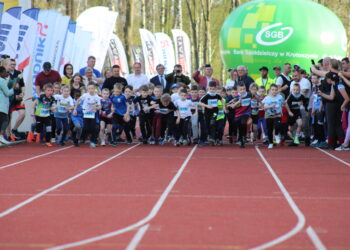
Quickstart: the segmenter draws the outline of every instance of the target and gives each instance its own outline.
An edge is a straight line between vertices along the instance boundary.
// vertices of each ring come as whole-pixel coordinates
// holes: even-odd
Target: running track
[[[284,249],[350,249],[350,152],[321,151],[311,148],[292,148],[284,147],[271,150],[249,146],[245,149],[229,145],[222,147],[185,147],[138,145],[120,145],[115,148],[109,147],[90,149],[85,145],[79,148],[69,147],[62,148],[58,147],[46,148],[33,143],[0,149],[0,249],[62,249],[66,248],[87,249]]]

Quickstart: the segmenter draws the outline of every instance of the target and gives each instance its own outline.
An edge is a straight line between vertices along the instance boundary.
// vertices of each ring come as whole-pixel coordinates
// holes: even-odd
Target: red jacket
[[[198,70],[192,75],[193,79],[197,82],[199,87],[203,87],[207,88],[208,87],[207,78],[208,77],[200,75],[200,71]],[[212,78],[212,81],[215,81],[217,86],[220,86],[220,83],[218,79]]]

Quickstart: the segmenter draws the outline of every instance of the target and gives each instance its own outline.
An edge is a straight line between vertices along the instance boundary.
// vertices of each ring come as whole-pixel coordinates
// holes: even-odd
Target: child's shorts
[[[82,127],[83,129],[84,121],[82,117],[77,117],[73,116],[72,115],[71,120],[74,125],[75,126],[80,125],[81,129]]]

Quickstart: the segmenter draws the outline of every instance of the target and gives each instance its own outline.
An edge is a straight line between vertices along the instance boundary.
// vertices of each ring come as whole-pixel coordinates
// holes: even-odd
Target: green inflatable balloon
[[[249,73],[254,79],[259,77],[259,67],[266,66],[270,69],[269,73],[272,78],[273,74],[272,68],[277,65],[282,67],[284,63],[288,62],[292,64],[297,64],[308,71],[311,64],[311,59],[318,60],[326,56],[338,58],[342,58],[346,56],[347,39],[345,30],[343,25],[337,16],[327,8],[314,2],[307,0],[256,0],[242,5],[231,13],[225,21],[221,30],[220,39],[220,43],[221,55],[224,63],[227,68],[232,68],[242,65],[248,66]]]

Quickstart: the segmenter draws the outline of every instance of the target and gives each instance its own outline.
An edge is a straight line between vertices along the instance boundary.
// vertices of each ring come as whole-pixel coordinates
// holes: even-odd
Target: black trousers
[[[151,136],[152,132],[152,115],[148,113],[146,114],[140,114],[139,117],[140,129],[142,134],[143,140],[146,140]]]
[[[50,142],[52,133],[52,120],[51,116],[45,117],[43,117],[35,116],[36,120],[36,129],[37,133],[40,133],[40,139],[42,142],[45,134],[45,136],[46,142]]]
[[[176,138],[176,140],[179,140],[182,135],[182,137],[184,140],[188,140],[188,136],[191,125],[191,117],[187,117],[184,119],[180,119],[180,122],[177,127]]]
[[[96,119],[94,118],[95,119],[88,118],[84,118],[84,124],[83,133],[85,137],[85,138],[89,135],[91,135],[90,140],[90,142],[97,143],[97,137],[98,131],[96,123]]]
[[[239,141],[243,141],[246,136],[247,132],[247,121],[249,117],[248,115],[242,115],[244,116],[236,117],[235,120],[236,121],[238,125],[239,135]]]
[[[281,123],[281,119],[280,117],[277,117],[273,118],[267,118],[265,119],[267,127],[268,135],[268,139],[270,144],[273,144],[273,132],[275,129],[275,133],[278,134],[280,133]]]

